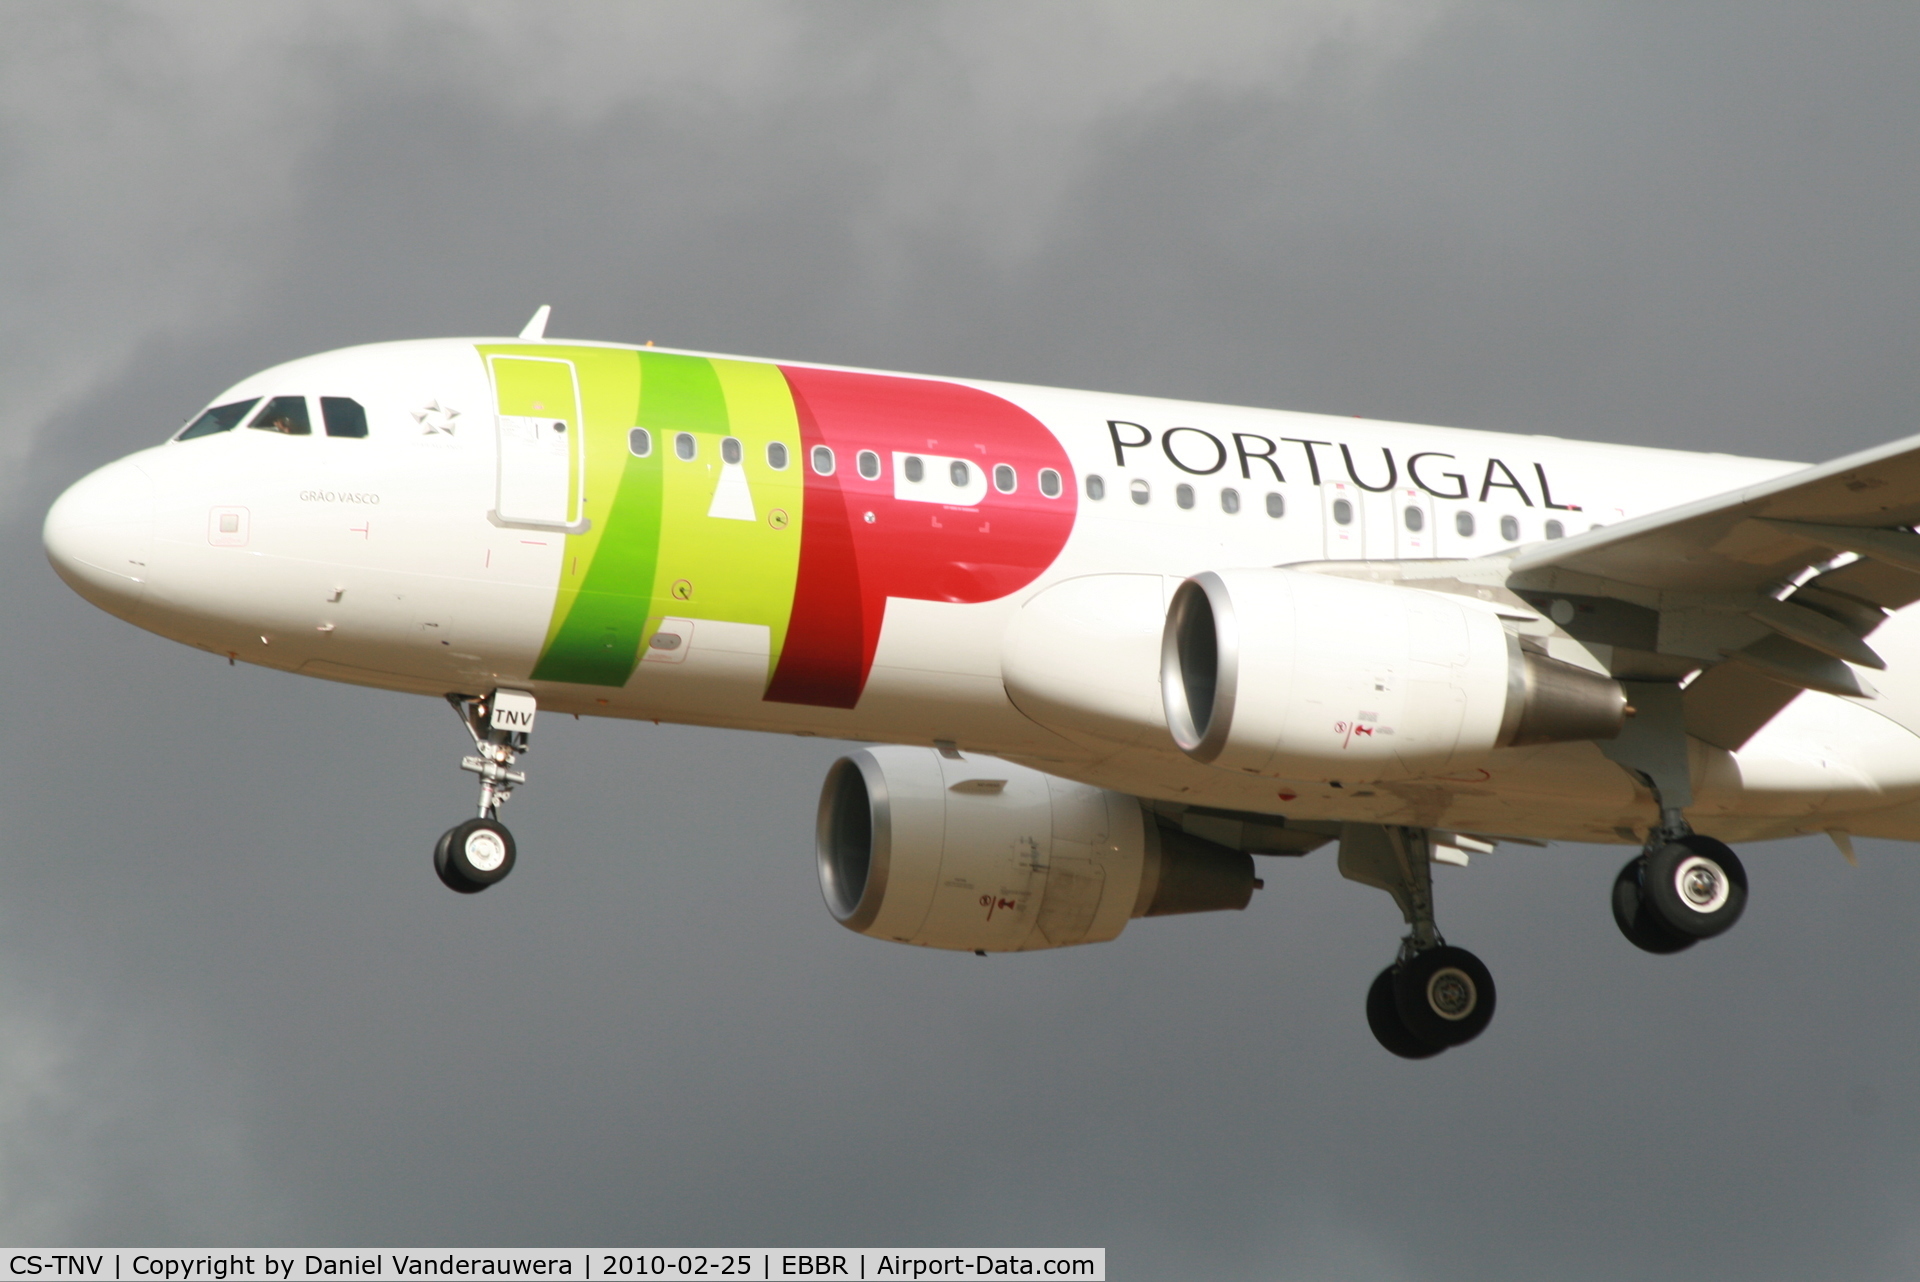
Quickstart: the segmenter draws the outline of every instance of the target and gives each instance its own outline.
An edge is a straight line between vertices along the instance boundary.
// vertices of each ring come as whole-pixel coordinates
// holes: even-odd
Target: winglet
[[[551,313],[551,306],[542,304],[519,333],[519,338],[523,340],[540,340],[544,338],[545,329]]]

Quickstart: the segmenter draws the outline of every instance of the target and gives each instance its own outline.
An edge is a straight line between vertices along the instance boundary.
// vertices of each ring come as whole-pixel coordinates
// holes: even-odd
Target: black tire
[[[1400,965],[1393,982],[1395,1003],[1402,1022],[1417,1040],[1430,1045],[1457,1046],[1476,1038],[1488,1025],[1494,1012],[1496,996],[1491,974],[1479,959],[1464,949],[1441,946],[1427,949]]]
[[[1372,983],[1366,999],[1366,1013],[1369,1026],[1377,1041],[1392,1054],[1405,1059],[1422,1059],[1434,1056],[1447,1048],[1443,1045],[1429,1046],[1416,1037],[1400,1019],[1394,996],[1394,967],[1388,967],[1381,972]]]
[[[485,887],[468,883],[460,879],[448,866],[447,859],[450,842],[455,830],[449,829],[440,836],[435,845],[434,858],[434,871],[439,880],[449,889],[461,894],[476,894]]]
[[[1663,845],[1648,853],[1641,877],[1641,889],[1645,902],[1664,927],[1673,933],[1691,939],[1711,938],[1725,932],[1739,920],[1747,903],[1747,880],[1743,865],[1731,849],[1713,838],[1695,834]]]
[[[1644,856],[1636,856],[1624,865],[1614,883],[1611,897],[1614,918],[1623,935],[1636,947],[1651,954],[1668,955],[1690,948],[1698,940],[1671,931],[1647,905],[1641,887],[1644,864]]]
[[[504,879],[513,869],[517,857],[516,844],[510,832],[496,821],[475,818],[464,822],[444,833],[435,851],[435,868],[443,883],[460,893],[476,893]]]

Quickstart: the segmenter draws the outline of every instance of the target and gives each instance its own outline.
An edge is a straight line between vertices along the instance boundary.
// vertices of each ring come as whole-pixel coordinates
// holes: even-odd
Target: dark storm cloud
[[[427,843],[470,803],[458,727],[438,704],[222,665],[92,612],[40,563],[37,513],[81,469],[156,439],[230,381],[266,363],[353,341],[508,330],[551,301],[556,333],[1811,459],[1906,434],[1914,397],[1915,20],[1904,9],[1831,14],[1742,6],[1165,9],[875,6],[784,8],[251,6],[168,9],[16,5],[0,60],[8,449],[20,467],[2,573],[10,592],[0,891],[0,1224],[12,1235],[124,1241],[1106,1243],[1117,1277],[1882,1277],[1915,1267],[1920,1033],[1908,930],[1920,879],[1902,848],[1865,841],[1859,872],[1816,841],[1750,847],[1754,905],[1734,935],[1676,959],[1639,956],[1615,935],[1603,899],[1623,850],[1507,848],[1439,876],[1443,929],[1487,958],[1501,982],[1500,1016],[1474,1047],[1413,1066],[1378,1052],[1359,1000],[1399,934],[1388,900],[1337,878],[1327,855],[1267,865],[1268,888],[1244,916],[1136,923],[1111,946],[989,961],[889,947],[837,929],[819,908],[808,850],[814,792],[835,746],[647,725],[545,722],[513,820],[526,856],[509,886],[457,903],[427,874]]]

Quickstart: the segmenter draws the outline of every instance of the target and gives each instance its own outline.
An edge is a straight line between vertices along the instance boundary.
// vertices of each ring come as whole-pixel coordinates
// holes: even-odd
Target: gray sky
[[[1438,875],[1443,930],[1487,959],[1500,982],[1500,1014],[1480,1042],[1425,1064],[1397,1062],[1371,1042],[1360,1002],[1400,931],[1387,897],[1339,880],[1327,855],[1275,863],[1246,914],[1137,923],[1109,946],[986,960],[881,945],[832,924],[811,869],[811,809],[832,745],[643,725],[546,722],[511,816],[524,856],[509,884],[467,900],[432,879],[430,841],[471,803],[459,727],[439,704],[223,665],[92,611],[44,567],[37,522],[54,492],[93,465],[160,439],[227,383],[268,363],[356,341],[516,330],[538,302],[556,306],[552,333],[1812,460],[1914,432],[1920,329],[1920,10],[1735,4],[854,5],[0,4],[0,514],[8,735],[0,749],[0,1237],[119,1242],[1107,1245],[1115,1278],[1883,1278],[1920,1272],[1920,958],[1910,946],[1920,870],[1905,848],[1864,841],[1859,871],[1814,841],[1747,847],[1753,906],[1731,936],[1673,959],[1639,955],[1616,934],[1605,897],[1624,850],[1506,850]]]

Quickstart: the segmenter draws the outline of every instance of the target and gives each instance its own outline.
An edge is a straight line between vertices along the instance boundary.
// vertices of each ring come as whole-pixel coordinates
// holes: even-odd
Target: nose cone
[[[144,597],[154,515],[154,487],[151,477],[132,461],[121,460],[96,470],[67,489],[50,508],[43,529],[43,542],[55,571],[81,596],[110,613],[130,620]]]

